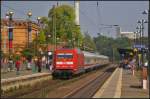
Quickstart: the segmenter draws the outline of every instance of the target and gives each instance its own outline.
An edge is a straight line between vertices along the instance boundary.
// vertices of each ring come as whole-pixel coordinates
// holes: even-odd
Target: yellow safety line
[[[117,71],[118,71],[119,68],[117,68],[113,73],[104,84],[93,97],[94,98],[100,98],[108,85]]]

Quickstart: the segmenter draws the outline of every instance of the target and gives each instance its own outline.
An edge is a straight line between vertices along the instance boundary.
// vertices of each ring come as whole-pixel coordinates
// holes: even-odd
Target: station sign
[[[134,48],[143,49],[141,48],[146,48],[146,46],[144,45],[134,45]]]

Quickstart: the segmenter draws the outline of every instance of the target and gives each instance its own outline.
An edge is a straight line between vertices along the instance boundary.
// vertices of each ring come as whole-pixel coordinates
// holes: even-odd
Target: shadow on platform
[[[131,88],[141,89],[142,87],[143,86],[137,85],[130,85]]]

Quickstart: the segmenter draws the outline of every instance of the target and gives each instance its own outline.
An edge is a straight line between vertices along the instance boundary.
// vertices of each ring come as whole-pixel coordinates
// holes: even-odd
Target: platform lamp
[[[38,30],[36,34],[36,49],[38,49],[38,43],[37,45],[38,39],[38,35],[40,31],[41,26],[40,23],[41,17],[38,16],[37,19],[39,29]],[[36,51],[36,55],[37,57],[37,53]]]
[[[139,44],[140,42],[139,38],[140,40],[140,28],[139,24],[136,28],[136,44]]]
[[[12,54],[13,42],[12,44],[13,40],[13,23],[12,25],[13,19],[12,17],[14,13],[13,11],[9,11],[8,13],[9,17],[9,21],[8,32],[9,46],[9,57],[12,58]]]
[[[146,64],[147,62],[144,62],[144,58],[145,58],[146,61],[146,58],[145,57],[146,57],[146,54],[144,52],[145,49],[144,48],[142,49],[142,78],[143,78],[143,81],[142,81],[142,87],[143,89],[147,89],[147,70],[148,68],[147,67],[148,67],[148,64]],[[143,19],[139,21],[138,21],[141,25],[142,26],[142,36],[144,36],[144,23],[148,23],[149,22]],[[142,13],[143,15],[149,14],[147,10],[144,11]],[[144,44],[143,40],[142,40],[142,44]],[[145,55],[144,54],[145,54]],[[145,57],[144,57],[145,56]]]
[[[32,32],[31,34],[32,28],[30,19],[32,15],[32,12],[30,10],[27,14],[28,18],[28,41],[27,46],[29,49],[30,45],[31,41],[32,43]]]
[[[136,31],[136,43],[137,45],[141,44],[141,39],[140,41],[141,37],[141,27],[138,25],[137,24]],[[141,67],[140,68],[141,60],[141,53],[140,55],[139,51],[137,51],[137,55],[138,59],[137,58],[138,62],[137,61],[138,64],[137,66],[138,68],[137,67],[138,71]]]
[[[49,49],[49,45],[48,47],[49,43],[48,39],[52,37],[51,36],[49,33],[47,36],[47,66],[49,61],[49,54],[50,56],[49,52],[50,54]]]
[[[37,19],[39,27],[40,27],[40,23],[41,17],[38,16]]]

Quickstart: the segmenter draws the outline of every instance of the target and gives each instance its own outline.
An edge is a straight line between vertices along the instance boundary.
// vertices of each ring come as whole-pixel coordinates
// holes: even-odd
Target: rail
[[[99,88],[99,87],[103,85],[103,84],[112,73],[115,69],[117,67],[112,67],[107,69],[105,70],[107,71],[105,71],[93,80],[89,80],[86,84],[84,84],[80,87],[69,93],[62,98],[88,98],[92,97]]]

